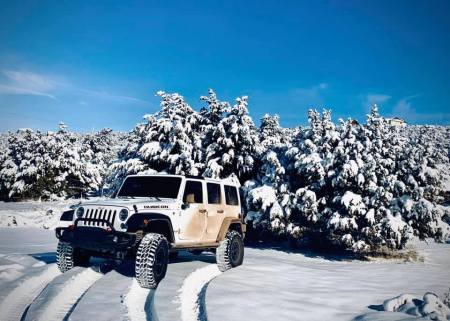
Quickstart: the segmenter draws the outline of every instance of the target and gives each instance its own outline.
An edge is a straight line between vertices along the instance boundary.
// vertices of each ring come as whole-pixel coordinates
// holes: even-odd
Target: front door
[[[202,181],[196,180],[186,180],[185,190],[183,197],[183,202],[188,207],[181,212],[181,223],[179,233],[180,239],[190,241],[201,241],[203,238],[206,231],[206,211],[203,198],[203,185]]]

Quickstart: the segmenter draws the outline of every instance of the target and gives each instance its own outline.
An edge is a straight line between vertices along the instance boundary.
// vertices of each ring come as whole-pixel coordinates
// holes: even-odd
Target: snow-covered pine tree
[[[288,147],[286,146],[289,142],[289,136],[285,134],[284,129],[280,126],[279,121],[279,115],[273,115],[265,114],[261,119],[261,123],[259,129],[260,141],[263,148],[267,148],[272,149],[276,147]]]
[[[82,135],[81,140],[81,156],[84,162],[92,164],[100,174],[101,180],[100,185],[102,189],[108,186],[105,179],[112,174],[109,171],[110,166],[114,160],[116,160],[119,151],[124,148],[123,141],[126,141],[127,136],[123,133],[116,133],[111,129],[105,128],[97,132]]]
[[[7,134],[1,133],[0,136],[0,177],[1,178],[1,172],[4,167],[5,162],[7,161],[9,153],[8,136]],[[0,201],[1,200],[7,199],[7,195],[8,193],[7,188],[4,181],[0,179]]]
[[[331,120],[330,112],[325,110],[322,115],[315,110],[308,111],[308,118],[310,127],[300,132],[298,136],[294,139],[292,147],[286,153],[289,162],[287,166],[290,184],[290,188],[293,195],[286,204],[287,210],[290,214],[289,218],[290,222],[287,229],[288,234],[295,238],[302,236],[305,232],[308,234],[314,233],[322,228],[323,222],[322,216],[331,210],[326,206],[329,201],[330,196],[330,184],[329,175],[333,175],[332,166],[334,159],[334,151],[340,142],[340,137]]]
[[[261,124],[259,130],[259,137],[263,151],[260,162],[261,164],[256,173],[254,179],[247,181],[244,187],[244,193],[246,202],[246,206],[250,214],[246,216],[246,221],[249,225],[248,237],[255,239],[263,239],[269,236],[271,230],[277,235],[284,235],[286,228],[286,218],[287,214],[282,207],[280,202],[286,202],[291,196],[289,191],[288,183],[285,178],[284,155],[289,145],[289,135],[285,135],[285,131],[279,124],[279,117],[266,114],[261,120]]]
[[[200,175],[203,166],[201,162],[202,156],[200,128],[201,122],[201,116],[189,106],[181,95],[158,92],[161,99],[161,109],[157,114],[143,116],[146,122],[137,125],[130,135],[127,146],[119,154],[119,158],[112,166],[113,175],[108,180],[117,186],[127,175],[148,172],[163,172],[187,175]]]
[[[253,176],[255,172],[261,152],[260,145],[256,128],[251,118],[248,113],[247,104],[248,97],[244,96],[236,99],[236,104],[232,107],[230,111],[219,123],[212,133],[212,143],[206,148],[206,167],[203,175],[210,177],[227,177],[233,174],[237,175],[241,182],[245,181]]]
[[[199,113],[201,117],[202,131],[205,136],[204,141],[207,147],[210,141],[213,130],[220,122],[225,114],[229,112],[231,108],[228,102],[223,102],[218,99],[216,94],[213,89],[209,89],[208,96],[201,96],[199,99],[207,104],[201,108]]]

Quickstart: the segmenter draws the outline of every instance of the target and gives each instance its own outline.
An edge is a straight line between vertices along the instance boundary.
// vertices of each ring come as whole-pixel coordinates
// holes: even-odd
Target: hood
[[[80,206],[115,206],[123,208],[128,208],[130,211],[134,209],[135,205],[139,211],[137,212],[158,209],[174,209],[179,207],[178,203],[176,199],[163,199],[159,200],[152,198],[114,198],[102,200],[81,203]]]

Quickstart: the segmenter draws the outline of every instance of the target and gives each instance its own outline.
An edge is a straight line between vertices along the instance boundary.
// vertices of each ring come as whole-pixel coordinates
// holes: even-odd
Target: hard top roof
[[[188,175],[167,174],[163,174],[159,173],[157,174],[139,174],[129,175],[126,177],[137,177],[148,176],[146,177],[153,176],[157,176],[162,177],[160,176],[169,177],[178,177],[182,178],[191,179],[204,180],[209,182],[224,183],[231,185],[240,186],[240,182],[230,179],[217,179],[200,176]]]

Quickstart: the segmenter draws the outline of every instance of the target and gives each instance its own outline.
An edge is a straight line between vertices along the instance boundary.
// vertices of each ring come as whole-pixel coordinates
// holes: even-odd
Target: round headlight
[[[77,218],[81,218],[82,217],[84,213],[84,209],[83,207],[79,207],[76,211],[76,214]]]
[[[127,219],[128,215],[128,210],[126,209],[122,209],[119,214],[120,221],[121,220],[123,221]]]

